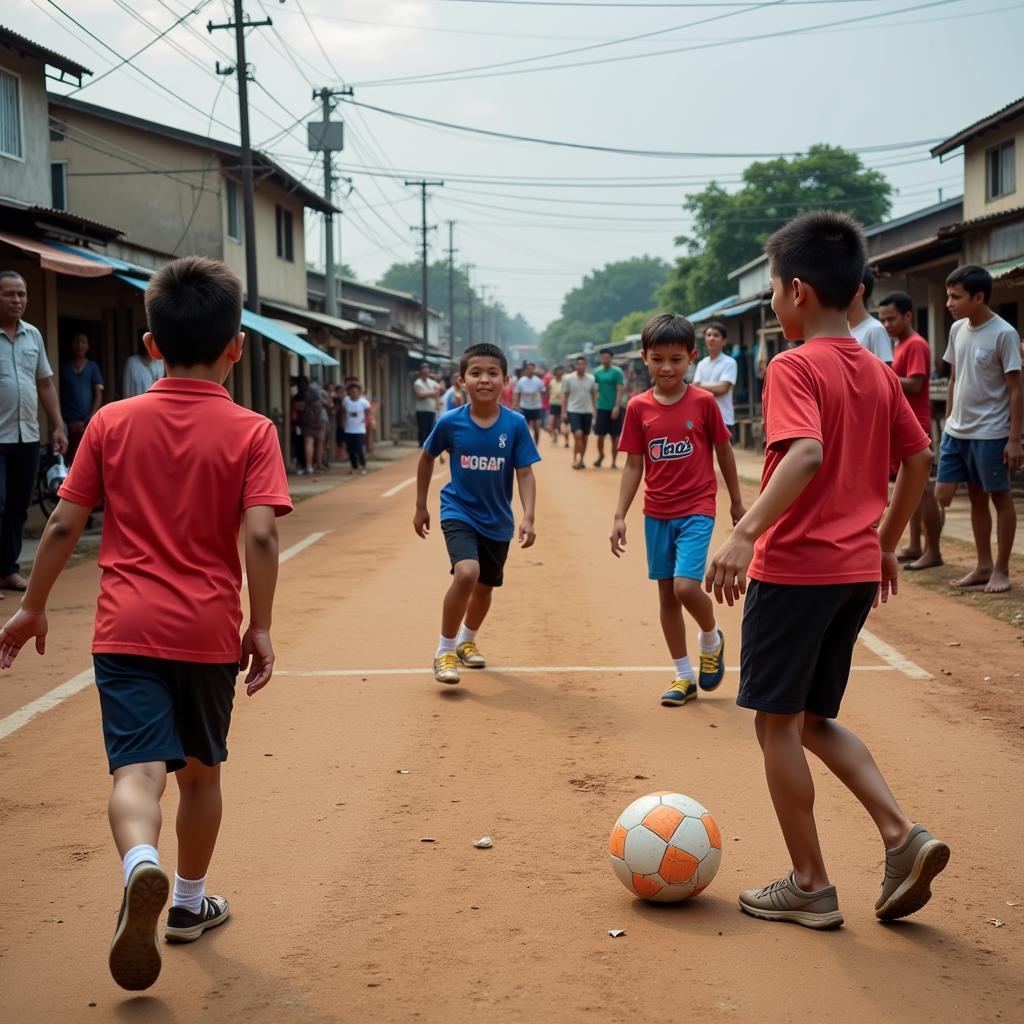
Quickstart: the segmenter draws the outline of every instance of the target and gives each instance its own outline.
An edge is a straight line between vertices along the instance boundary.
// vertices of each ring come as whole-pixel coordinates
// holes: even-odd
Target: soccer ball
[[[721,858],[721,838],[717,823],[703,806],[689,797],[678,793],[658,792],[636,799],[621,814],[612,831],[610,839],[610,861],[616,875],[629,891],[646,900],[657,902],[679,902],[698,894],[710,884],[718,870]]]

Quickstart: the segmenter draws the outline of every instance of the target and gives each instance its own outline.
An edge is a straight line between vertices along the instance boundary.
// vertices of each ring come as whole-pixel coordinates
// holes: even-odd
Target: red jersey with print
[[[669,406],[657,400],[652,389],[630,400],[627,405],[618,448],[620,452],[644,455],[644,514],[652,519],[667,520],[692,515],[715,516],[717,484],[713,461],[714,446],[731,440],[714,395],[687,385],[682,397]]]
[[[271,421],[234,403],[225,388],[208,381],[169,377],[157,381],[145,395],[104,405],[90,421],[59,497],[90,508],[105,498],[104,526],[99,555],[101,577],[92,652],[227,665],[240,660],[241,575],[238,541],[244,510],[254,506],[270,506],[279,517],[292,509],[277,430]]]
[[[823,463],[802,494],[757,541],[748,575],[763,582],[799,585],[816,585],[880,581],[880,546],[876,527],[886,509],[890,457],[901,460],[928,447],[931,443],[910,407],[895,372],[851,337],[814,339],[773,359],[768,366],[763,397],[767,450],[762,479],[762,491],[775,472],[793,440],[809,437],[822,443]]]
[[[928,343],[919,333],[913,332],[906,339],[899,342],[894,351],[893,369],[897,377],[904,378],[918,376],[924,376],[924,385],[919,393],[906,395],[909,404],[925,432],[931,435],[931,423],[930,380],[932,364],[932,353]]]

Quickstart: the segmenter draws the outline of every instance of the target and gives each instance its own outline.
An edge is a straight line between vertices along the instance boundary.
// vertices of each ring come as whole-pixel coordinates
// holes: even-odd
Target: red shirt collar
[[[170,376],[161,378],[151,386],[150,391],[158,391],[188,394],[198,397],[202,396],[219,397],[231,400],[230,393],[223,386],[212,381]]]

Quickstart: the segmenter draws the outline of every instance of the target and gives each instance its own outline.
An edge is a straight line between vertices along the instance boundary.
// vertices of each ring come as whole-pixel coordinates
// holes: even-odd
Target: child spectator
[[[368,400],[362,396],[360,384],[353,382],[348,385],[348,394],[340,401],[345,424],[344,441],[348,453],[352,476],[358,471],[366,476],[366,453],[369,447],[370,413],[371,406]]]
[[[595,433],[597,440],[598,455],[593,464],[595,468],[600,468],[603,464],[605,456],[605,437],[610,436],[612,468],[616,470],[619,447],[619,438],[623,424],[623,418],[625,377],[621,369],[613,364],[614,355],[611,349],[603,349],[600,353],[600,365],[593,374],[597,387],[595,426]]]
[[[167,374],[141,396],[102,407],[92,419],[39,546],[28,589],[17,612],[0,632],[0,666],[9,668],[22,647],[35,637],[37,652],[44,653],[47,635],[46,602],[80,535],[92,508],[105,497],[107,510],[99,558],[102,573],[92,649],[112,788],[109,804],[109,823],[123,864],[124,894],[109,955],[110,974],[122,988],[141,991],[154,983],[162,967],[156,927],[171,886],[156,849],[161,822],[160,802],[168,772],[176,772],[180,794],[177,818],[178,860],[165,938],[188,943],[227,920],[230,905],[223,896],[206,896],[206,878],[221,820],[220,764],[225,760],[236,676],[252,662],[244,683],[250,697],[270,682],[274,661],[270,630],[278,554],[275,518],[292,510],[276,428],[271,421],[233,403],[222,385],[242,355],[241,284],[228,267],[214,260],[192,257],[171,262],[155,275],[146,293],[147,347],[154,360],[164,359]],[[249,627],[239,642],[241,570],[237,542],[243,523],[250,609]]]

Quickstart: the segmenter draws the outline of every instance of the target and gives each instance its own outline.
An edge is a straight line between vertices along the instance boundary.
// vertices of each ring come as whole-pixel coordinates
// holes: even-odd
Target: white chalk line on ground
[[[89,668],[0,720],[0,740],[4,739],[21,728],[39,715],[56,707],[94,682],[94,669]],[[327,530],[313,533],[280,553],[279,564],[288,561],[327,535]],[[247,579],[243,574],[243,586]]]
[[[417,476],[412,476],[402,481],[385,492],[380,495],[381,498],[388,498],[400,492],[417,481]],[[445,475],[443,471],[439,471],[434,473],[431,479],[431,482]]]
[[[664,666],[610,666],[489,666],[485,671],[496,673],[529,674],[562,674],[585,673],[618,674],[653,673],[665,675],[672,671]],[[410,668],[336,669],[312,670],[276,670],[274,676],[313,678],[388,676],[432,674],[432,668],[419,666]],[[873,665],[863,666],[853,665],[850,671],[865,672],[886,672],[897,671],[892,665]],[[726,672],[739,673],[739,666],[727,666]],[[466,674],[470,676],[479,670],[466,669]]]
[[[901,672],[909,678],[921,680],[932,680],[934,676],[907,658],[900,652],[867,629],[862,629],[859,636],[860,641],[871,651],[886,662],[894,669]]]

